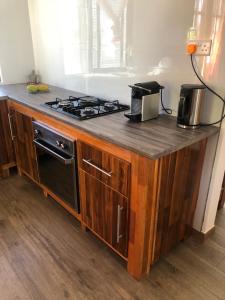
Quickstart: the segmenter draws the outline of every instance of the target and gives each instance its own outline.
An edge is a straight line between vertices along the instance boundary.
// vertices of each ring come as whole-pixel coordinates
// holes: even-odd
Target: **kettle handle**
[[[181,98],[180,96],[180,100],[178,113],[179,117],[182,117],[182,119],[185,115],[185,108],[186,104],[185,106],[185,100],[186,98],[182,96]]]

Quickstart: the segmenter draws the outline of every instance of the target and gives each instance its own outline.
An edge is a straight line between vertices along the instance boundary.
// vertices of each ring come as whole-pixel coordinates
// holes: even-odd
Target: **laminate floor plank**
[[[1,294],[0,295],[1,299],[9,299],[26,300],[30,300],[29,294],[28,294],[23,286],[17,277],[17,276],[11,267],[10,264],[5,257],[0,257],[0,279],[1,277],[0,284],[0,290]]]
[[[81,230],[79,222],[75,219],[53,200],[45,198],[38,187],[25,178],[14,175],[9,178],[0,180],[0,300],[61,300],[65,299],[78,300],[110,300],[178,300],[225,299],[225,287],[223,283],[225,279],[225,228],[218,226],[214,235],[203,244],[197,244],[191,239],[179,245],[167,257],[163,258],[153,266],[150,276],[139,282],[133,279],[126,271],[126,263],[90,232],[85,233]]]
[[[225,285],[220,283],[225,282],[225,274],[217,268],[211,265],[209,261],[208,261],[203,258],[201,258],[197,255],[185,245],[181,244],[168,255],[167,261],[177,268],[186,272],[191,276],[194,284],[194,279],[198,283],[199,287],[203,287],[208,293],[213,295],[217,299],[225,299]]]
[[[168,258],[163,258],[155,265],[152,271],[151,276],[149,276],[149,280],[155,280],[156,284],[163,288],[172,299],[177,300],[204,299],[208,299],[210,300],[217,299],[211,292],[205,289],[205,287],[200,285],[198,280],[195,280],[194,276],[189,272],[182,268],[179,268],[179,265],[175,262],[171,263]]]
[[[225,208],[221,209],[220,209],[217,214],[216,222],[215,223],[217,226],[222,228],[225,229],[225,221],[224,223],[225,215]]]
[[[206,260],[209,264],[213,266],[218,267],[221,262],[225,257],[225,248],[223,247],[212,239],[211,238],[207,239],[204,243],[201,242],[191,238],[192,239],[188,239],[185,243],[185,247],[186,246],[191,249],[194,253],[196,255],[201,259],[202,259]]]

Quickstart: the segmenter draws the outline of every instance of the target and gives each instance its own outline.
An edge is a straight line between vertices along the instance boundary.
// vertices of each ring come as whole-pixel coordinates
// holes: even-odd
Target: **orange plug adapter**
[[[196,44],[192,42],[193,43],[188,43],[186,49],[188,54],[194,54],[195,53],[197,49],[197,45]]]

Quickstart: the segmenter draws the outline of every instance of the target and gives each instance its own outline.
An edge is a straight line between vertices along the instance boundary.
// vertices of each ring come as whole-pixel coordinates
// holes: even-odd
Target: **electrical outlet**
[[[197,47],[196,52],[193,54],[196,56],[210,56],[211,52],[212,42],[212,40],[198,40],[197,42],[196,40]]]

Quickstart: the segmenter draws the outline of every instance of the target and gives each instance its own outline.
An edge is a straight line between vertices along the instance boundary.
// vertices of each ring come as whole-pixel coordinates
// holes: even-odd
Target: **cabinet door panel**
[[[12,111],[11,114],[13,117],[13,130],[15,133],[15,144],[17,164],[19,168],[20,168],[33,178],[34,180],[38,181],[38,173],[37,160],[36,151],[33,142],[33,133],[32,118],[20,113],[16,111]]]
[[[8,111],[7,102],[5,101],[0,101],[0,165],[5,165],[16,162],[15,161],[14,148],[11,134],[8,116]]]
[[[80,176],[81,188],[80,192],[81,202],[82,218],[85,223],[108,243],[125,257],[127,256],[128,232],[128,199],[105,185],[103,183],[81,170],[80,171]]]

